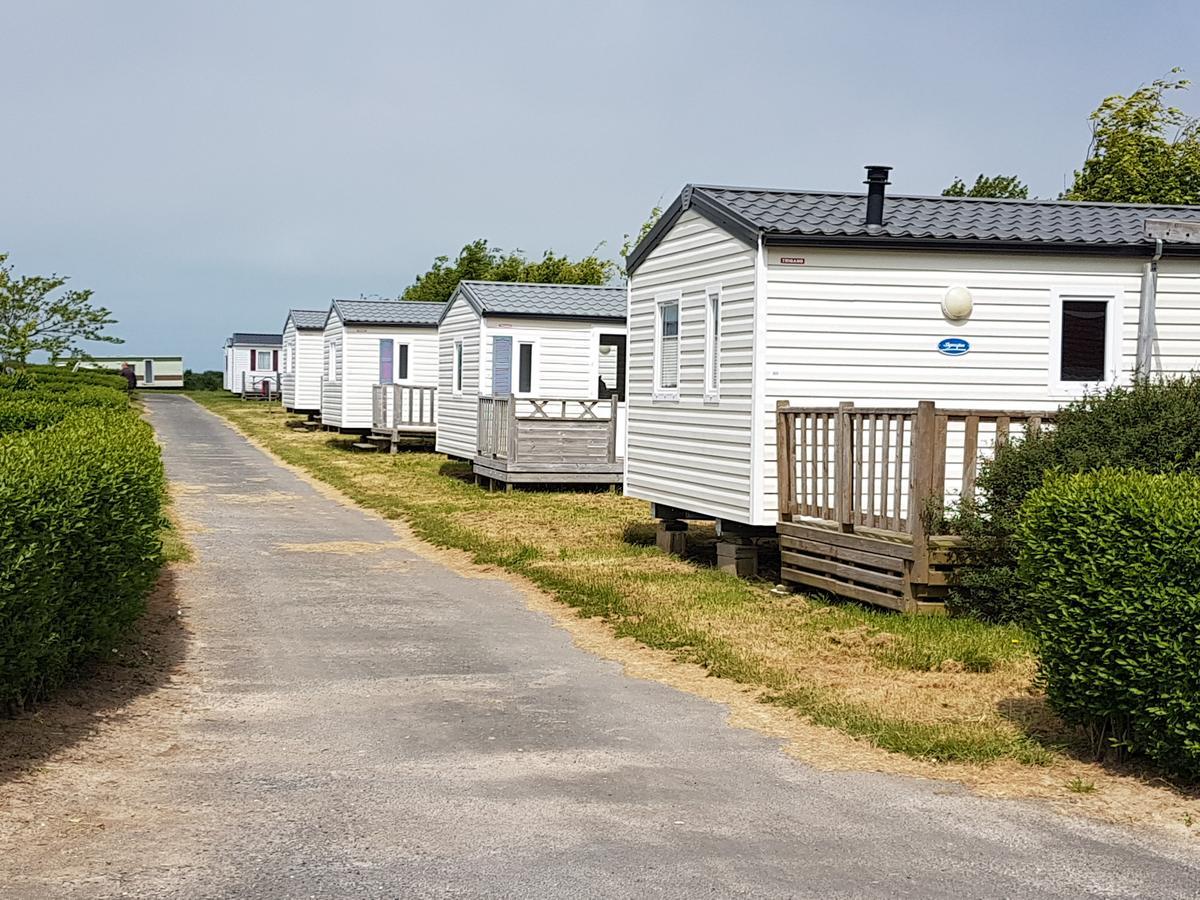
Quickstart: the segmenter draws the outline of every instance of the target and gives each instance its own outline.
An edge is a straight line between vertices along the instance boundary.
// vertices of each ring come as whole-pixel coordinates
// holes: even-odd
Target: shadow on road
[[[179,668],[186,654],[191,635],[180,617],[173,567],[167,567],[147,602],[147,611],[125,643],[112,654],[113,659],[96,664],[34,708],[10,719],[0,719],[0,784],[17,779],[58,752],[85,740],[114,720],[119,720],[133,700],[161,689]]]

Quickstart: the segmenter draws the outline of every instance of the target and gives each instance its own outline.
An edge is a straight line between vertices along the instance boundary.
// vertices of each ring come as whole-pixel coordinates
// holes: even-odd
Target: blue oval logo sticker
[[[959,338],[945,338],[938,343],[937,348],[940,353],[949,356],[962,356],[969,352],[970,348],[970,344],[967,340]]]

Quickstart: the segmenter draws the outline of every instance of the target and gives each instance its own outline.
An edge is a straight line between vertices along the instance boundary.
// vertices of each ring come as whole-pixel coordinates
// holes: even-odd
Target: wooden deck
[[[391,453],[395,452],[402,443],[429,443],[436,434],[436,386],[381,384],[372,387],[372,420],[371,439],[385,442]]]
[[[623,460],[618,449],[619,402],[614,398],[607,400],[500,397],[480,397],[477,426],[477,454],[472,462],[476,478],[507,485],[562,484],[618,485],[623,482]]]
[[[279,401],[282,395],[279,377],[278,373],[260,373],[243,371],[239,394],[241,400],[272,401]]]
[[[828,408],[805,408],[781,404],[777,410],[777,447],[781,573],[782,581],[905,612],[939,611],[953,578],[956,550],[964,545],[958,536],[932,533],[948,496],[973,496],[980,456],[1008,440],[1014,428],[1029,432],[1053,417],[1049,412],[938,409],[928,400],[913,408],[856,408],[851,402]]]

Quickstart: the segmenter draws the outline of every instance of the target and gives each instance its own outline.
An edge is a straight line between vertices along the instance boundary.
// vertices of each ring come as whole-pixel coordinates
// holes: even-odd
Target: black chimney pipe
[[[885,188],[889,183],[888,174],[891,170],[891,166],[866,165],[867,178],[864,183],[868,186],[866,216],[866,224],[870,230],[882,227],[885,195]]]

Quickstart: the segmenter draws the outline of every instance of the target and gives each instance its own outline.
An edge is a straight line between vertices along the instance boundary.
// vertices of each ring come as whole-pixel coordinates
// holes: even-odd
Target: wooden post
[[[908,603],[915,604],[916,600],[913,585],[926,585],[929,579],[929,559],[925,517],[925,508],[933,486],[933,469],[936,456],[935,442],[937,438],[938,426],[935,405],[930,401],[920,401],[912,428],[909,490],[908,529],[912,539],[913,559],[910,571]]]
[[[486,447],[485,429],[490,430],[490,422],[486,420],[484,411],[486,398],[480,397],[477,402],[477,455],[484,455],[485,445]]]
[[[610,397],[610,416],[608,434],[608,454],[607,458],[609,463],[615,463],[617,458],[618,419],[619,411],[619,405],[615,394]]]
[[[854,532],[854,501],[855,489],[854,466],[854,442],[852,421],[854,404],[848,400],[839,403],[837,423],[837,457],[835,470],[836,506],[837,521],[842,532]]]
[[[781,399],[776,403],[776,432],[778,513],[781,521],[792,521],[796,507],[795,473],[796,459],[795,416],[787,412],[788,401]]]
[[[509,409],[507,443],[506,458],[510,464],[516,463],[518,455],[518,433],[517,402],[515,396],[510,395],[507,399]]]

